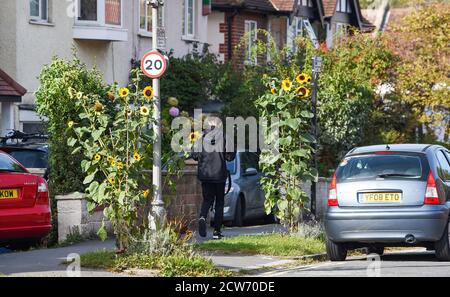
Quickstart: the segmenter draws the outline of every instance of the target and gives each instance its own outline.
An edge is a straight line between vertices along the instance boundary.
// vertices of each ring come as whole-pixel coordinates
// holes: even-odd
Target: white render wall
[[[225,43],[225,34],[220,32],[220,24],[225,22],[225,13],[217,11],[213,11],[209,16],[208,21],[208,42],[210,45],[210,49],[209,47],[210,52],[216,54],[218,57],[219,61],[224,62],[225,58],[224,54],[219,53],[219,49],[220,45]]]

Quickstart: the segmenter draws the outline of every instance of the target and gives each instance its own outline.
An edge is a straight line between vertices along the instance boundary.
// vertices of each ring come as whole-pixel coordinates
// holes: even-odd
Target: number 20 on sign
[[[165,57],[160,53],[157,51],[150,51],[144,55],[141,61],[141,69],[145,75],[151,78],[156,79],[161,77],[166,72],[167,66],[167,61]]]

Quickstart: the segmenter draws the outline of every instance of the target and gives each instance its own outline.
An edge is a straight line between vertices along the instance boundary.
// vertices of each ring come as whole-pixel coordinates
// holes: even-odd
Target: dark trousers
[[[200,217],[204,217],[206,219],[209,211],[215,200],[215,206],[214,227],[215,231],[220,231],[222,226],[223,219],[224,203],[225,182],[217,183],[213,183],[203,182],[202,184],[203,200],[203,204],[202,202]]]

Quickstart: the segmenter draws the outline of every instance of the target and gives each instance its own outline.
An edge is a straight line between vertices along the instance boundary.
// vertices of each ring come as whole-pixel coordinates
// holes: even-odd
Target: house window
[[[139,7],[140,11],[139,16],[140,14],[140,30],[142,31],[151,32],[152,30],[152,9],[151,5],[149,5],[147,0],[138,0],[140,3]],[[163,27],[164,25],[164,6],[158,8],[158,27]]]
[[[184,35],[191,38],[195,36],[195,21],[196,17],[195,4],[195,0],[185,0],[184,5],[184,11],[185,9],[184,18]]]
[[[122,0],[78,0],[78,15],[77,20],[83,22],[93,22],[102,25],[117,26],[121,26],[122,22]]]
[[[30,17],[32,20],[39,21],[48,21],[48,0],[30,0]]]
[[[299,0],[299,5],[307,7],[313,7],[313,3],[312,0]]]
[[[297,17],[296,20],[297,21],[295,31],[295,35],[298,36],[303,36],[304,30],[304,26],[303,19]]]
[[[352,12],[351,5],[349,0],[338,0],[337,2],[336,11],[339,12],[346,13],[350,13]]]
[[[122,19],[121,14],[122,9],[121,8],[121,0],[105,0],[105,23],[109,25],[121,26],[121,20]]]
[[[252,55],[253,50],[252,50],[255,43],[257,39],[257,23],[256,21],[252,21],[246,20],[245,22],[245,26],[246,46],[245,59],[246,63],[251,64],[256,64],[257,62],[257,57]]]
[[[98,5],[97,0],[79,0],[79,11],[78,20],[83,21],[97,21],[98,11]]]

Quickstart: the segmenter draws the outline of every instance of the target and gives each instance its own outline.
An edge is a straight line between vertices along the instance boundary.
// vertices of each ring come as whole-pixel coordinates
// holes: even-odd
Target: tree
[[[402,20],[400,24],[388,36],[390,40],[390,45],[393,51],[400,56],[402,61],[397,69],[396,90],[403,100],[410,108],[412,115],[410,125],[415,128],[417,135],[416,141],[427,142],[434,140],[436,129],[441,129],[445,143],[449,141],[450,130],[449,126],[450,118],[450,79],[449,75],[450,63],[450,34],[448,28],[450,21],[450,4],[443,3],[423,6]]]

